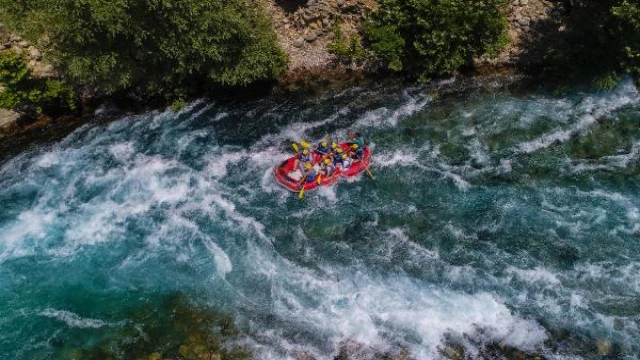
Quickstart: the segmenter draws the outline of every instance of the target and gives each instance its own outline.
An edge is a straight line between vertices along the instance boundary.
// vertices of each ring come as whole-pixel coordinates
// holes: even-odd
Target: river
[[[487,344],[501,344],[551,359],[598,358],[598,351],[633,360],[640,355],[640,94],[627,79],[611,91],[575,91],[568,94],[490,86],[438,96],[438,86],[352,88],[310,97],[271,97],[239,103],[194,102],[180,112],[160,111],[123,117],[113,122],[84,125],[58,143],[33,148],[7,161],[0,170],[0,359],[66,359],[113,336],[137,338],[148,336],[132,309],[155,307],[165,299],[180,293],[193,306],[209,308],[231,317],[238,330],[232,341],[250,349],[256,359],[295,359],[302,352],[319,359],[332,359],[345,341],[358,348],[362,359],[405,349],[416,359],[441,358],[443,347],[456,343],[469,357],[481,357]],[[373,148],[372,179],[364,176],[305,194],[303,202],[273,182],[272,168],[291,154],[290,142],[301,138],[314,142],[326,135],[344,139],[348,130],[360,131]],[[126,358],[126,352],[110,342],[114,356]],[[160,321],[172,322],[170,314],[159,314]],[[122,329],[138,329],[122,336]]]

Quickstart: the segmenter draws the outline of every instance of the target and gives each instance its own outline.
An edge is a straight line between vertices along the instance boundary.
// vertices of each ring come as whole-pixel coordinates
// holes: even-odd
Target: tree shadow
[[[288,14],[293,13],[299,9],[300,8],[307,4],[307,0],[274,0],[275,4],[281,8]]]
[[[521,41],[522,51],[515,60],[517,68],[524,73],[541,78],[546,82],[557,85],[576,83],[583,83],[613,71],[616,67],[616,53],[614,42],[608,29],[610,20],[607,2],[589,1],[575,2],[570,6],[561,6],[548,18],[531,22],[529,32]]]

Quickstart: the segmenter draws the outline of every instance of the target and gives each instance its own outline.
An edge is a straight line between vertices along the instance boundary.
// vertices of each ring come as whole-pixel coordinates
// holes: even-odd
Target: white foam
[[[639,102],[638,92],[630,79],[626,79],[616,90],[609,94],[603,95],[592,95],[588,96],[579,104],[573,107],[569,107],[567,110],[578,114],[576,122],[572,124],[567,128],[556,129],[536,139],[519,144],[515,150],[516,152],[529,153],[548,147],[557,142],[563,142],[569,139],[574,135],[583,133],[593,124],[599,119],[627,105]]]
[[[47,308],[39,314],[46,317],[57,319],[65,323],[68,327],[83,328],[85,329],[90,328],[97,329],[106,326],[113,326],[118,324],[109,323],[98,319],[84,318],[72,312],[64,310],[59,310]]]
[[[518,278],[518,280],[523,281],[530,283],[542,283],[543,285],[556,286],[562,285],[560,281],[553,272],[552,274],[547,268],[538,267],[531,269],[521,269],[510,266],[506,268],[507,273],[514,277]]]

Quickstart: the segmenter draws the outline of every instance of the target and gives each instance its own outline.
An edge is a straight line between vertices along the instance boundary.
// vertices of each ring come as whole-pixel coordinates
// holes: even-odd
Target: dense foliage
[[[590,79],[596,87],[606,88],[614,86],[619,82],[620,75],[628,73],[640,76],[640,0],[574,0],[572,6],[567,8],[561,19],[563,26],[560,36],[541,37],[534,43],[524,45],[529,49],[542,48],[546,61],[544,71],[553,79],[563,82],[582,82]]]
[[[332,40],[328,44],[328,51],[334,55],[340,63],[348,65],[354,64],[358,65],[366,59],[367,55],[362,44],[361,38],[357,33],[352,34],[347,38],[343,32],[341,24],[339,22],[334,26],[333,31],[334,35]]]
[[[286,69],[287,55],[277,46],[275,34],[266,15],[250,0],[66,0],[0,0],[1,18],[33,40],[47,38],[52,45],[46,52],[68,82],[107,94],[125,91],[136,96],[163,95],[174,98],[212,88],[228,86],[239,86],[276,77]]]
[[[2,88],[0,91],[0,107],[2,108],[18,110],[22,112],[28,111],[31,109],[38,114],[43,112],[43,109],[62,108],[73,109],[75,104],[75,99],[74,92],[60,80],[38,78],[33,76],[22,56],[12,51],[5,52],[0,55],[0,85]]]
[[[442,0],[438,1],[428,0],[379,0],[380,9],[372,16],[371,21],[363,27],[372,50],[376,53],[389,69],[397,71],[403,70],[420,79],[426,80],[432,76],[450,73],[462,66],[470,64],[473,58],[481,55],[496,53],[498,49],[506,44],[506,21],[501,13],[504,0]]]

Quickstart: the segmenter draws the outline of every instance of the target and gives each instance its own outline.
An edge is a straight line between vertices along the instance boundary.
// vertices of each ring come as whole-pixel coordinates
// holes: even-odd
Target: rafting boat
[[[331,186],[342,178],[356,176],[365,171],[369,165],[371,160],[371,152],[368,146],[364,145],[362,161],[357,159],[352,162],[349,168],[345,169],[337,169],[332,176],[326,177],[322,176],[320,184],[316,181],[306,183],[304,187],[305,191],[314,189],[320,186]],[[297,155],[284,161],[273,170],[275,179],[278,183],[290,191],[297,192],[302,189],[300,182],[304,175],[299,169],[295,168]],[[314,167],[318,172],[321,155],[312,150]],[[340,145],[345,152],[349,150],[349,143],[341,143]]]

